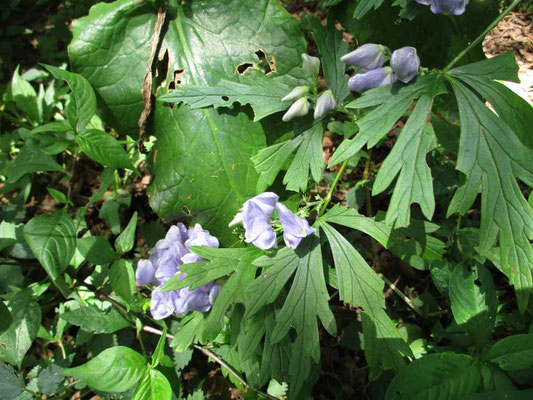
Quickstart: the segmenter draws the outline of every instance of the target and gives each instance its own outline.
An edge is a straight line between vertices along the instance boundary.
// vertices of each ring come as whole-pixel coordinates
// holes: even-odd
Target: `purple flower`
[[[243,216],[243,225],[245,229],[245,243],[252,243],[257,247],[261,249],[266,250],[276,246],[276,235],[270,224],[270,219],[275,209],[276,203],[279,198],[275,193],[269,192],[265,192],[248,200],[244,203],[242,211]]]
[[[152,316],[156,319],[162,319],[174,314],[192,311],[209,311],[220,290],[220,284],[213,282],[191,291],[186,288],[174,291],[166,292],[161,291],[163,284],[179,272],[182,280],[186,275],[181,273],[179,265],[204,260],[188,248],[192,246],[202,246],[219,247],[219,241],[206,230],[197,224],[187,230],[181,222],[170,228],[164,239],[158,241],[155,247],[151,250],[149,260],[140,260],[136,272],[136,280],[139,285],[145,285],[151,283],[158,285],[153,291],[150,305]]]
[[[288,94],[281,99],[282,102],[286,102],[293,101],[300,99],[300,98],[308,95],[309,91],[309,87],[305,86],[299,86],[297,87],[296,87]]]
[[[305,53],[301,54],[303,63],[302,68],[306,73],[310,75],[317,76],[319,72],[320,66],[320,59],[316,57],[311,56]]]
[[[390,63],[395,75],[397,79],[405,83],[409,82],[417,75],[420,68],[420,58],[418,57],[416,49],[413,47],[408,46],[395,50],[392,54],[391,61]]]
[[[397,79],[393,72],[392,68],[388,67],[384,67],[365,72],[367,73],[357,74],[349,79],[348,84],[350,90],[356,91],[361,93],[365,91],[387,85],[396,82]]]
[[[310,234],[314,233],[316,229],[309,226],[309,224],[307,220],[297,216],[281,203],[277,203],[276,208],[278,212],[283,229],[283,235],[285,243],[290,249],[296,249],[300,243],[302,239]]]
[[[385,58],[386,47],[380,45],[371,43],[368,43],[361,46],[355,50],[341,57],[341,61],[347,64],[356,66],[362,68],[366,70],[372,70],[383,66]]]
[[[331,90],[327,90],[321,94],[317,101],[314,113],[314,118],[315,120],[320,118],[327,114],[330,111],[334,110],[336,106],[336,101]]]
[[[138,285],[146,285],[154,282],[155,278],[155,271],[156,271],[155,267],[150,260],[139,260],[137,267],[135,277],[136,275],[136,281]]]
[[[416,0],[419,4],[430,5],[431,11],[435,14],[447,14],[460,15],[464,13],[466,9],[467,0]]]

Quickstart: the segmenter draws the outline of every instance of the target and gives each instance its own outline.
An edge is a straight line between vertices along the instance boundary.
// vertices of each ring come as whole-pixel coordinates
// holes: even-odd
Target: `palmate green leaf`
[[[522,194],[516,180],[516,176],[527,184],[533,185],[533,151],[520,142],[517,135],[495,114],[487,108],[471,90],[453,78],[449,78],[459,105],[461,124],[461,137],[457,164],[456,168],[467,175],[467,182],[455,192],[448,210],[448,215],[456,212],[463,214],[471,207],[479,192],[481,192],[481,211],[480,248],[481,253],[487,253],[499,238],[501,267],[513,286],[517,295],[519,309],[523,311],[528,303],[529,292],[533,287],[531,268],[533,264],[533,250],[529,239],[533,238],[533,211]]]
[[[383,4],[384,0],[363,0],[359,1],[354,11],[353,17],[357,19],[360,19],[366,15],[369,11],[373,9],[377,9]]]
[[[514,335],[501,339],[493,345],[485,357],[489,361],[499,365],[500,368],[510,371],[525,369],[533,365],[533,334],[521,334],[517,335]]]
[[[79,326],[85,331],[98,334],[107,333],[111,333],[130,326],[129,322],[114,308],[111,308],[107,311],[101,310],[94,306],[84,306],[72,311],[60,315],[60,317],[72,325]]]
[[[267,116],[284,110],[291,104],[280,100],[291,91],[291,87],[266,76],[262,72],[254,71],[241,78],[241,82],[229,81],[224,79],[220,81],[214,86],[192,85],[179,85],[177,89],[166,94],[158,97],[158,101],[167,102],[178,103],[182,102],[188,105],[193,109],[209,107],[230,107],[233,103],[237,102],[243,105],[249,104],[252,108],[254,112],[254,121],[258,121]]]
[[[339,294],[341,300],[346,301],[355,306],[362,307],[363,334],[365,339],[364,351],[373,376],[379,376],[381,369],[400,369],[405,365],[404,356],[412,356],[412,352],[384,310],[385,306],[385,298],[383,292],[384,282],[372,269],[350,243],[336,230],[326,222],[321,222],[321,226],[327,236],[332,252],[337,274]]]
[[[40,262],[52,280],[59,278],[61,273],[68,265],[74,254],[76,246],[75,226],[73,221],[69,215],[64,211],[58,211],[50,215],[41,214],[31,219],[24,227],[24,236],[34,255]]]
[[[131,400],[151,400],[155,399],[168,400],[172,399],[172,390],[168,379],[158,370],[151,368],[147,368],[145,373],[134,393]]]
[[[386,223],[398,227],[409,225],[411,204],[415,202],[419,204],[424,215],[431,221],[435,208],[435,200],[433,190],[432,178],[430,169],[426,162],[426,154],[436,146],[435,136],[432,128],[427,126],[433,102],[431,96],[423,94],[419,99],[413,111],[392,150],[383,163],[379,171],[372,189],[373,195],[377,195],[385,190],[399,173],[398,177],[387,212]]]
[[[0,300],[0,334],[4,332],[9,328],[13,321],[11,314],[9,310],[2,300],[1,302]]]
[[[481,376],[478,361],[467,355],[448,352],[428,355],[413,362],[395,376],[386,393],[385,400],[398,400],[402,399],[417,400],[431,400],[439,398],[448,399],[457,399],[469,394],[476,393],[481,383]]]
[[[28,351],[37,335],[41,321],[41,307],[31,299],[32,293],[30,289],[24,289],[13,296],[9,301],[8,305],[12,319],[12,322],[7,329],[0,336],[0,360],[7,362],[16,366],[20,369],[22,361],[27,351]]]
[[[49,65],[43,65],[56,79],[65,80],[72,92],[70,100],[65,111],[66,117],[73,129],[77,132],[81,132],[89,123],[96,111],[96,96],[89,82],[83,76]]]
[[[165,218],[191,216],[218,237],[223,245],[233,244],[237,239],[225,228],[246,199],[255,195],[258,176],[249,158],[266,144],[264,128],[238,107],[225,111],[212,109],[192,110],[184,104],[172,109],[159,102],[155,102],[153,131],[158,138],[154,155],[154,181],[151,187],[151,204],[158,214]],[[214,2],[203,0],[178,6],[172,19],[167,15],[168,28],[161,42],[160,59],[167,53],[168,61],[163,61],[167,76],[160,77],[162,81],[157,94],[163,96],[167,87],[179,77],[181,84],[214,87],[221,79],[242,83],[246,78],[235,72],[240,64],[267,62],[273,71],[268,76],[292,87],[302,83],[301,55],[305,50],[305,41],[298,27],[298,23],[276,0],[234,0],[226,2]],[[92,8],[89,15],[73,24],[73,41],[68,49],[74,71],[81,73],[89,80],[100,96],[106,122],[122,133],[133,133],[137,131],[137,122],[143,108],[141,90],[148,65],[156,10],[147,5],[136,5],[134,1],[123,0],[108,4],[102,3]],[[266,59],[260,60],[258,54],[264,54]],[[248,21],[237,25],[235,21]]]
[[[180,320],[180,327],[177,333],[176,332],[169,346],[177,352],[184,352],[194,342],[201,339],[203,329],[204,315],[200,312],[194,312]]]
[[[296,338],[293,343],[289,368],[290,384],[290,397],[297,396],[301,391],[305,382],[309,377],[312,365],[319,363],[320,357],[317,317],[321,320],[324,327],[332,334],[336,334],[336,326],[334,317],[328,305],[329,296],[326,288],[318,236],[314,233],[303,240],[295,251],[285,248],[280,250],[274,257],[264,256],[253,262],[263,267],[270,266],[263,275],[259,276],[247,289],[245,318],[255,314],[267,303],[273,302],[287,281],[295,273],[291,288],[281,309],[276,316],[276,322],[271,335],[272,343],[276,343],[284,339],[292,327],[296,333]]]
[[[257,182],[257,192],[263,192],[273,183],[279,172],[283,167],[289,157],[299,146],[302,142],[304,137],[301,135],[297,137],[262,149],[250,159],[254,164],[255,168],[259,174],[259,178]]]
[[[488,341],[494,328],[498,302],[494,285],[490,272],[483,265],[478,265],[469,270],[463,265],[459,264],[453,270],[450,278],[449,289],[450,303],[454,318],[458,325],[462,327],[476,342],[479,347]]]
[[[79,145],[81,150],[91,159],[106,167],[110,167],[115,169],[120,168],[126,168],[132,170],[136,170],[132,162],[125,150],[118,142],[115,138],[103,131],[95,129],[90,129],[79,133],[76,137],[76,140]]]
[[[94,389],[109,392],[122,392],[127,390],[134,386],[144,375],[147,369],[147,361],[144,356],[127,347],[117,346],[105,350],[85,364],[74,368],[69,368],[62,371],[63,375],[75,377],[88,385]]]
[[[332,26],[328,26],[327,31],[317,19],[308,15],[303,15],[301,21],[303,27],[310,30],[317,45],[321,60],[323,72],[328,89],[332,91],[338,105],[343,102],[350,93],[347,83],[347,77],[345,73],[346,66],[340,59],[343,55],[347,53],[348,47],[343,40],[343,33]]]
[[[352,157],[365,145],[370,148],[376,145],[382,138],[406,112],[414,100],[424,94],[433,97],[441,93],[444,89],[441,77],[436,74],[417,78],[414,82],[407,85],[398,83],[380,88],[369,90],[362,97],[347,104],[346,107],[355,109],[371,107],[377,107],[359,119],[357,123],[359,127],[359,133],[352,139],[344,140],[332,156],[329,165],[333,166]]]
[[[283,182],[288,190],[305,192],[307,188],[310,174],[315,182],[319,182],[321,178],[321,174],[325,167],[322,152],[322,142],[324,131],[324,125],[320,122],[316,122],[308,129],[302,133],[302,139],[294,158],[284,177]]]

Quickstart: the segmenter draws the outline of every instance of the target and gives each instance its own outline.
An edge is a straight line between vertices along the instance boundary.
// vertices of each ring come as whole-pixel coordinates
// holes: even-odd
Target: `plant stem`
[[[345,170],[349,160],[345,160],[347,161],[344,161],[339,170],[324,200],[323,206],[322,207],[319,212],[318,217],[320,218],[324,213],[332,198],[332,195],[344,171]]]
[[[479,36],[467,47],[460,53],[445,67],[443,71],[446,72],[451,68],[463,57],[482,41],[485,36],[495,27],[497,26],[499,22],[517,6],[522,0],[514,0],[512,4],[499,15]]]
[[[67,196],[67,200],[65,204],[65,208],[67,208],[70,203],[71,198],[72,194],[73,183],[73,179],[75,171],[75,168],[77,160],[78,151],[78,147],[79,146],[75,145],[74,153],[73,155],[73,159],[70,172],[69,173],[69,180]]]
[[[29,129],[33,129],[33,127],[25,122],[18,119],[7,112],[2,110],[0,110],[0,116],[4,117],[7,120],[22,127]]]
[[[381,279],[383,279],[392,290],[411,308],[420,316],[424,316],[423,312],[403,293],[398,289],[394,283],[390,281],[387,277],[380,273],[379,275]]]
[[[374,266],[377,271],[381,271],[381,266],[378,253],[377,241],[372,237],[370,237],[372,257],[374,264]],[[366,211],[367,217],[371,218],[373,217],[373,213],[371,201],[371,189],[365,183],[366,201]],[[372,153],[373,149],[369,149],[368,156],[365,166],[363,174],[363,180],[368,181],[370,176],[370,172]]]
[[[208,349],[204,347],[197,345],[191,345],[196,349],[200,351],[205,355],[211,358],[216,362],[223,367],[236,379],[246,388],[254,391],[261,396],[273,400],[281,400],[278,398],[270,395],[260,390],[250,386],[238,373],[223,360],[214,353]],[[143,326],[142,330],[149,333],[155,334],[160,336],[164,333],[161,330],[147,326]],[[175,337],[172,335],[167,333],[166,338],[171,340]]]

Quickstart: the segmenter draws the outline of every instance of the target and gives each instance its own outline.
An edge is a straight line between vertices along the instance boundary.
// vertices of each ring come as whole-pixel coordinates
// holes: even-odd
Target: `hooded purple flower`
[[[419,4],[430,5],[431,11],[435,14],[447,14],[460,15],[464,13],[466,9],[467,0],[416,0]]]
[[[188,249],[192,246],[202,246],[219,247],[218,239],[211,235],[198,224],[188,230],[180,223],[170,228],[165,238],[157,242],[156,246],[152,249],[149,260],[140,260],[137,267],[136,278],[138,285],[144,285],[151,283],[159,286],[152,291],[151,308],[152,316],[156,319],[162,319],[174,314],[192,311],[209,311],[220,290],[220,285],[214,281],[192,291],[187,288],[163,293],[161,290],[165,282],[172,277],[181,272],[178,265],[204,260]],[[179,278],[187,276],[183,273]]]
[[[384,67],[369,71],[365,73],[355,75],[349,79],[348,84],[350,90],[359,92],[361,93],[365,91],[387,85],[396,82],[397,79],[393,72],[392,68],[388,67]]]
[[[372,70],[383,66],[385,58],[386,47],[376,44],[368,43],[361,46],[355,50],[341,57],[341,61],[347,64],[352,65],[368,70]]]
[[[327,90],[321,94],[317,101],[314,113],[314,120],[321,118],[329,112],[335,109],[336,105],[335,99],[331,90]]]
[[[266,250],[276,246],[276,235],[269,221],[275,209],[276,203],[279,198],[275,193],[270,192],[266,192],[246,201],[243,206],[242,211],[243,225],[245,229],[245,243],[252,243],[257,247],[263,250]]]
[[[409,82],[417,75],[420,68],[420,58],[418,57],[416,49],[413,47],[408,46],[395,50],[392,55],[390,64],[392,68],[397,79],[405,83]]]
[[[296,249],[303,238],[315,232],[317,230],[311,227],[306,219],[301,218],[297,216],[281,203],[277,203],[276,206],[283,229],[283,235],[285,243],[290,249]]]

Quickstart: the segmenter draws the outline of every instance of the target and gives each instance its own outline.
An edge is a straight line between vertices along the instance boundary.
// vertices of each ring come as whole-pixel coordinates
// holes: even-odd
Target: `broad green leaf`
[[[135,242],[135,233],[137,225],[137,212],[135,211],[132,216],[128,224],[124,230],[117,238],[115,241],[115,246],[118,256],[128,252],[133,249]]]
[[[4,361],[17,366],[20,369],[22,361],[27,351],[28,351],[37,335],[39,327],[41,323],[41,308],[36,302],[32,301],[31,294],[31,290],[25,289],[19,292],[9,300],[8,306],[12,318],[12,322],[7,329],[0,336],[0,360]]]
[[[298,147],[302,142],[305,136],[301,135],[297,137],[262,149],[250,159],[254,164],[255,168],[260,175],[257,184],[257,191],[260,193],[264,192],[274,181],[280,171],[284,166],[289,157]]]
[[[4,175],[8,178],[8,182],[12,183],[17,181],[26,174],[37,172],[63,171],[61,165],[56,162],[54,158],[29,145],[25,145],[20,151],[14,159],[8,162],[3,172]]]
[[[128,304],[130,304],[135,288],[135,273],[133,268],[133,264],[132,260],[120,259],[113,262],[109,271],[109,278],[113,291]]]
[[[158,370],[151,368],[147,368],[144,375],[136,389],[132,397],[132,400],[170,400],[172,397],[172,390],[168,379]]]
[[[488,341],[495,325],[496,312],[498,302],[494,285],[490,272],[483,265],[478,265],[469,270],[459,263],[453,270],[450,278],[449,287],[449,292],[451,307],[455,321],[475,340],[478,346],[481,346]]]
[[[364,115],[357,123],[359,127],[359,131],[353,139],[344,140],[332,156],[329,165],[335,165],[348,159],[353,156],[365,145],[369,148],[374,147],[404,114],[408,109],[414,100],[424,94],[432,98],[445,91],[442,80],[438,75],[430,75],[417,78],[415,82],[408,85],[397,84],[370,90],[364,93],[362,97],[348,104],[348,108],[362,108],[376,106],[373,110]],[[422,118],[421,114],[426,110],[428,104],[424,103],[424,107],[420,107],[418,118]],[[416,130],[419,123],[410,129]]]
[[[346,66],[340,59],[343,55],[347,53],[348,47],[344,41],[342,32],[329,25],[326,30],[317,19],[308,15],[302,15],[302,26],[306,29],[311,30],[314,39],[317,45],[321,60],[323,72],[326,82],[327,88],[332,91],[336,100],[337,104],[341,104],[350,93],[347,83],[347,77],[345,73]]]
[[[164,326],[163,330],[155,350],[154,351],[153,350],[151,367],[156,368],[162,360],[165,355],[165,351],[166,337],[168,329],[167,326]]]
[[[24,381],[22,377],[16,375],[14,371],[13,367],[5,364],[0,364],[0,392],[1,390],[0,398],[3,400],[13,400],[17,398],[23,391],[25,387]]]
[[[36,122],[40,122],[42,118],[42,109],[39,104],[35,90],[29,82],[20,76],[19,71],[19,67],[18,65],[14,72],[11,82],[11,93],[13,100],[19,109],[21,110],[31,119]]]
[[[37,385],[41,393],[49,396],[54,394],[59,390],[60,384],[67,378],[59,373],[65,368],[52,364],[44,369],[39,375]]]
[[[426,162],[426,154],[436,146],[435,137],[432,127],[426,126],[430,115],[433,102],[429,95],[423,94],[419,99],[413,111],[393,148],[381,166],[372,189],[373,196],[381,193],[391,184],[395,177],[399,174],[387,212],[386,223],[398,227],[409,225],[410,217],[410,207],[412,203],[418,203],[424,215],[431,221],[435,208],[435,203],[431,171]]]
[[[457,190],[449,206],[448,216],[456,212],[463,214],[471,207],[478,193],[481,192],[481,212],[480,249],[482,255],[490,250],[496,240],[499,239],[500,255],[502,268],[516,291],[520,310],[524,310],[528,302],[529,292],[533,286],[531,267],[533,263],[533,249],[529,241],[533,236],[533,211],[520,191],[516,177],[529,184],[533,184],[533,151],[522,144],[515,133],[494,113],[487,108],[474,93],[455,79],[450,79],[459,107],[461,123],[461,137],[457,165],[457,169],[466,174],[467,178],[466,183]]]
[[[79,133],[76,137],[77,143],[79,144],[80,148],[88,157],[102,165],[108,167],[115,169],[120,168],[125,168],[135,170],[131,160],[124,149],[115,138],[103,131],[94,129],[90,129]]]
[[[111,263],[116,259],[115,253],[108,240],[100,236],[90,236],[78,239],[77,240],[77,249],[84,259],[95,265],[101,265]]]
[[[481,379],[478,362],[468,355],[446,352],[438,354],[431,354],[414,361],[396,375],[386,392],[386,399],[432,400],[438,398],[461,398],[466,395],[477,392]]]
[[[20,129],[19,132],[24,141],[29,145],[45,154],[52,155],[58,154],[68,148],[74,141],[74,136],[73,129],[67,121],[55,121],[47,124],[41,125],[32,130]]]
[[[215,86],[193,85],[179,85],[177,89],[166,94],[158,97],[158,101],[167,102],[178,103],[182,102],[188,105],[193,109],[203,108],[211,106],[218,107],[230,107],[233,103],[237,102],[243,105],[249,104],[252,108],[254,112],[254,121],[258,121],[267,116],[277,112],[282,111],[289,107],[290,103],[282,102],[281,99],[291,91],[292,88],[267,76],[260,72],[255,72],[253,75],[248,73],[245,77],[241,78],[241,82],[230,81],[222,79]]]
[[[527,368],[533,365],[533,334],[520,334],[507,337],[500,340],[493,345],[485,357],[489,361],[499,365],[500,368],[509,371],[514,371]]]
[[[288,190],[305,192],[307,188],[310,173],[315,182],[319,182],[321,178],[321,174],[325,167],[322,151],[322,141],[324,132],[324,128],[321,122],[315,122],[313,126],[302,133],[303,138],[294,158],[283,180],[283,182]]]
[[[109,392],[122,392],[127,390],[134,386],[143,376],[147,369],[146,360],[144,356],[129,348],[121,346],[117,346],[106,349],[97,356],[86,363],[80,366],[63,370],[62,374],[68,376],[72,376],[82,381],[94,389]]]
[[[65,204],[67,201],[66,195],[62,192],[56,189],[50,187],[46,187],[48,192],[54,199],[63,204]]]
[[[24,236],[32,251],[35,256],[40,262],[53,281],[60,277],[61,272],[67,267],[74,254],[76,246],[75,226],[73,221],[65,211],[58,211],[50,215],[42,214],[33,218],[24,226]]]
[[[377,377],[381,369],[401,369],[405,363],[402,356],[412,356],[411,350],[398,331],[384,310],[385,304],[385,298],[383,292],[384,282],[370,267],[363,258],[347,240],[336,230],[324,221],[321,226],[327,236],[332,252],[337,274],[339,293],[340,299],[346,301],[355,306],[362,307],[363,334],[365,339],[365,356],[373,374]]]
[[[107,311],[100,310],[94,306],[84,306],[72,311],[60,315],[60,317],[72,325],[79,326],[85,331],[98,334],[105,333],[111,333],[130,326],[129,322],[114,308],[111,308]]]
[[[11,246],[17,242],[17,230],[22,226],[17,224],[6,221],[2,221],[0,224],[0,250],[4,249]]]
[[[4,303],[4,302],[0,300],[0,334],[4,332],[9,328],[13,321],[10,311]]]
[[[80,132],[87,127],[96,111],[96,96],[89,82],[83,76],[48,65],[44,65],[56,79],[64,80],[69,86],[71,90],[71,96],[65,112],[67,118],[72,127],[76,132]]]
[[[184,104],[172,109],[157,101],[153,115],[154,129],[158,139],[154,153],[153,171],[156,175],[151,188],[151,204],[161,217],[170,218],[192,216],[227,246],[237,240],[227,229],[227,225],[246,199],[255,195],[258,176],[249,158],[266,144],[264,128],[255,122],[239,107],[225,111],[212,109],[192,110]],[[161,42],[161,55],[168,54],[168,61],[163,61],[167,75],[160,78],[157,96],[164,95],[171,83],[215,87],[222,79],[243,83],[251,71],[235,74],[236,67],[246,64],[268,64],[271,71],[270,77],[291,87],[302,84],[301,55],[305,50],[305,42],[297,23],[276,0],[233,0],[226,2],[196,1],[190,4],[177,6],[175,15],[171,18],[167,15],[167,27]],[[148,66],[156,10],[148,5],[135,5],[134,0],[122,0],[112,3],[100,3],[92,8],[89,15],[73,23],[73,41],[68,49],[73,69],[86,77],[101,97],[105,120],[119,132],[132,134],[137,131],[137,122],[143,108],[141,89]],[[232,21],[247,21],[247,24],[236,24]]]

